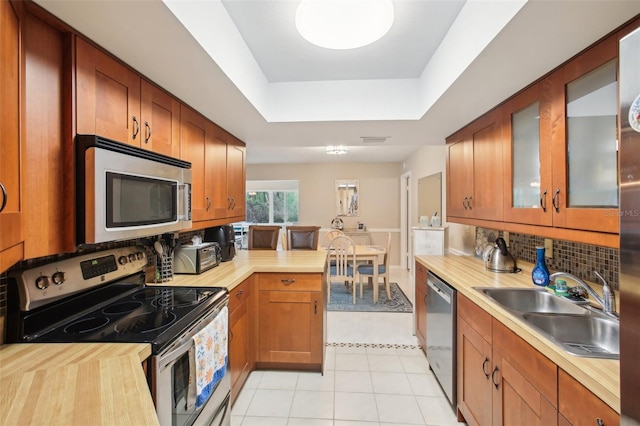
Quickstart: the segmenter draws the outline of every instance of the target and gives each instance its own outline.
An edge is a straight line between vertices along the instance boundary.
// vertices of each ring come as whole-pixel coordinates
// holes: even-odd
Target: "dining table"
[[[371,262],[373,266],[373,277],[369,279],[372,284],[373,282],[373,302],[378,304],[379,295],[378,272],[380,260],[386,252],[386,248],[382,246],[362,244],[357,244],[353,246],[356,259],[356,262]]]

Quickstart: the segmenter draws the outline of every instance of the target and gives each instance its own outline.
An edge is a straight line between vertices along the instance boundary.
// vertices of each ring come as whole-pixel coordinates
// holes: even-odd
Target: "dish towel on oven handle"
[[[195,409],[199,408],[208,400],[216,386],[225,374],[228,361],[228,308],[225,306],[215,318],[205,327],[193,337],[194,343],[193,349],[190,352],[190,395],[195,397]]]

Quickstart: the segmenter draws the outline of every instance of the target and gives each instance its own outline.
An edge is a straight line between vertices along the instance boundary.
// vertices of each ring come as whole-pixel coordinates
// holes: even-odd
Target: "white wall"
[[[410,226],[418,226],[418,187],[417,183],[419,179],[433,174],[438,172],[442,172],[442,213],[444,221],[443,225],[449,227],[449,250],[456,253],[473,254],[475,243],[475,227],[446,222],[446,202],[447,198],[446,189],[447,182],[446,169],[446,146],[444,145],[429,145],[421,148],[404,162],[402,173],[411,172],[411,211],[409,215],[411,222]]]
[[[336,215],[334,198],[335,181],[357,179],[359,184],[360,217],[342,217],[346,228],[356,228],[357,222],[365,223],[371,234],[373,244],[386,245],[387,232],[392,232],[392,236],[390,264],[399,264],[400,254],[400,195],[399,180],[402,164],[394,163],[309,163],[287,164],[246,164],[246,180],[299,180],[300,210],[299,221],[300,225],[317,225],[328,230],[331,226],[331,221]]]

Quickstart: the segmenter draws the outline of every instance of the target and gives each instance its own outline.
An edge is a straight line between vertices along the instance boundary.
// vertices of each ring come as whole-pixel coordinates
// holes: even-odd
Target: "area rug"
[[[412,305],[397,283],[390,283],[391,296],[391,300],[388,299],[382,283],[379,288],[379,299],[377,304],[373,304],[373,290],[365,285],[364,290],[363,298],[359,298],[359,285],[356,291],[356,304],[352,304],[352,293],[344,284],[344,282],[336,282],[331,284],[331,299],[326,310],[331,311],[366,312],[397,312],[408,313],[412,312]]]

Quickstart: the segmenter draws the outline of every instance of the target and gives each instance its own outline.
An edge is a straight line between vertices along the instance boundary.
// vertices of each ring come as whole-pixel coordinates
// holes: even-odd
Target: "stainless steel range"
[[[189,287],[145,286],[145,271],[147,260],[144,247],[125,247],[80,256],[16,272],[10,276],[8,300],[7,337],[10,342],[119,342],[151,344],[152,354],[148,376],[148,381],[161,425],[196,425],[205,424],[228,425],[230,421],[229,405],[230,379],[226,371],[227,359],[228,290],[218,287]],[[209,359],[218,359],[214,377],[203,389],[198,389],[199,379],[195,359],[199,337],[214,327],[216,334],[216,353],[206,354]]]

